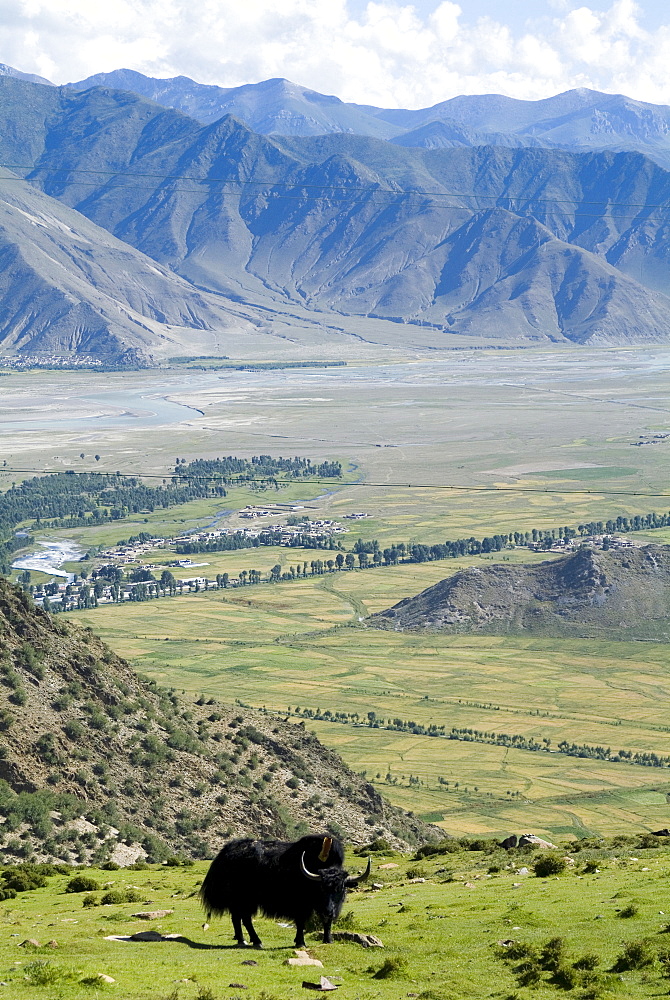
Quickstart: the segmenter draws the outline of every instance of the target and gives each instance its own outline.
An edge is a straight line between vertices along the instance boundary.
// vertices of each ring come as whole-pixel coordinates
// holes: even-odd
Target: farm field
[[[571,853],[574,863],[558,876],[538,877],[532,873],[538,853],[464,850],[418,860],[384,851],[373,853],[373,878],[382,888],[362,887],[347,897],[341,929],[376,935],[385,947],[368,949],[347,940],[323,945],[315,932],[306,935],[309,954],[323,963],[323,968],[292,968],[285,963],[293,954],[293,930],[282,922],[260,918],[255,922],[264,943],[263,951],[234,949],[229,918],[213,921],[209,931],[202,930],[203,915],[195,893],[207,867],[202,861],[190,867],[150,867],[146,870],[82,871],[100,887],[93,894],[94,905],[82,906],[85,893],[64,891],[74,872],[50,876],[46,887],[23,893],[3,904],[0,967],[8,996],[20,1000],[63,997],[74,1000],[117,993],[126,1000],[221,1000],[236,989],[253,1000],[295,996],[305,981],[317,983],[324,974],[347,995],[366,1000],[395,1000],[410,993],[453,1000],[531,996],[544,1000],[564,995],[568,980],[576,996],[642,998],[667,994],[667,871],[670,858],[667,847],[646,849],[633,837],[625,843]],[[505,954],[512,944],[525,946],[537,972],[531,993],[524,988],[522,957]],[[176,938],[156,943],[115,940],[149,928]],[[168,910],[167,916],[149,923],[132,915],[147,908]],[[549,969],[537,957],[551,940],[557,962]],[[140,902],[102,903],[106,891],[122,898],[130,890]],[[361,870],[364,859],[349,856],[348,870]],[[95,978],[101,973],[116,981],[108,986]],[[621,957],[634,954],[639,964]]]
[[[670,351],[653,348],[625,350],[460,351],[374,363],[358,361],[344,368],[244,372],[16,373],[3,378],[0,441],[7,466],[0,469],[0,485],[8,486],[30,470],[73,468],[170,476],[176,459],[235,454],[301,455],[342,461],[346,480],[336,486],[301,483],[269,495],[234,488],[226,498],[141,514],[103,526],[51,532],[88,550],[146,530],[167,536],[216,521],[222,526],[242,524],[235,512],[248,503],[303,501],[310,517],[338,518],[356,511],[368,514],[339,537],[348,549],[357,538],[432,543],[456,538],[551,527],[669,508],[670,469]],[[359,620],[431,585],[466,563],[449,560],[191,595],[75,613],[143,672],[186,691],[281,710],[337,711],[489,732],[561,742],[670,755],[668,649],[655,643],[404,635],[361,628]],[[469,743],[312,720],[307,723],[397,802],[438,820],[447,830],[506,832],[510,825],[530,822],[552,836],[560,828],[599,832],[665,826],[666,770],[481,743]],[[315,550],[260,549],[193,555],[210,576],[312,560]],[[504,561],[537,558],[520,549],[499,554]],[[669,541],[665,529],[642,536],[645,541]],[[145,559],[160,563],[171,557],[157,549]]]
[[[149,677],[191,693],[281,711],[292,709],[355,713],[366,723],[370,710],[383,719],[393,719],[551,740],[553,750],[561,741],[670,755],[668,648],[661,644],[515,637],[415,635],[361,628],[359,619],[433,583],[457,569],[460,561],[450,561],[335,574],[286,583],[198,594],[74,613],[72,619],[90,626]],[[569,829],[601,834],[614,833],[633,826],[652,829],[665,825],[670,782],[664,769],[394,732],[380,729],[308,719],[307,723],[355,769],[365,773],[390,799],[441,824],[449,832],[502,834],[527,822],[551,836]],[[527,558],[527,553],[515,549],[508,556]]]

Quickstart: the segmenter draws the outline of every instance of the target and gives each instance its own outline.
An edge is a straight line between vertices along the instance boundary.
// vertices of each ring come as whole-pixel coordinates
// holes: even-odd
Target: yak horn
[[[320,881],[320,875],[312,873],[306,867],[304,861],[304,851],[301,856],[301,866],[303,874],[310,880]]]
[[[346,887],[355,887],[368,878],[371,872],[372,866],[371,858],[368,856],[366,869],[361,875],[353,877],[348,877],[345,883]]]
[[[332,837],[324,837],[320,854],[318,856],[318,860],[325,863],[328,859],[329,855],[332,845]]]

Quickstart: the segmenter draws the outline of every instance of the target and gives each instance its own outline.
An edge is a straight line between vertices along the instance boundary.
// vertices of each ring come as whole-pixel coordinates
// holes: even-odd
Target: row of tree
[[[325,549],[334,550],[342,547],[342,542],[327,534],[313,535],[300,532],[293,534],[282,540],[282,527],[277,525],[263,529],[257,536],[251,536],[241,531],[228,534],[206,541],[187,541],[177,543],[176,550],[178,554],[192,554],[234,550],[246,548],[258,548],[264,546],[278,546],[295,547],[311,549]]]
[[[233,456],[211,459],[198,459],[188,463],[183,459],[177,459],[174,472],[180,477],[203,477],[228,483],[257,478],[273,480],[278,477],[297,479],[309,477],[330,478],[339,478],[343,475],[341,463],[326,461],[314,464],[309,458],[298,456],[290,458],[280,457],[276,458],[269,455],[253,456],[250,460]]]
[[[477,730],[469,727],[452,727],[448,730],[445,725],[425,724],[399,718],[384,718],[371,711],[365,716],[356,713],[296,707],[288,712],[303,718],[353,725],[364,725],[368,727],[453,740],[491,744],[511,748],[531,751],[557,752],[568,756],[634,764],[640,766],[670,768],[670,757],[644,751],[613,750],[609,747],[581,744],[562,740],[555,751],[551,751],[551,739],[544,737],[540,741],[531,736]]]

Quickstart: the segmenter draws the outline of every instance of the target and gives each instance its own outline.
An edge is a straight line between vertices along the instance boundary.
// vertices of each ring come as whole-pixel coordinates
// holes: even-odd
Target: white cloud
[[[80,79],[97,72],[126,67],[157,76],[185,74],[203,82],[232,86],[278,76],[348,100],[385,106],[427,106],[461,93],[500,93],[533,100],[581,85],[659,103],[670,103],[670,24],[652,33],[642,30],[639,7],[631,0],[614,0],[605,11],[567,1],[552,2],[553,15],[527,24],[523,32],[506,25],[502,4],[500,17],[470,20],[459,4],[443,0],[424,13],[410,3],[375,0],[357,12],[344,0],[243,0],[117,0],[3,0],[3,31],[0,59],[27,72],[35,72],[59,82]],[[536,13],[538,5],[528,0],[528,14]]]

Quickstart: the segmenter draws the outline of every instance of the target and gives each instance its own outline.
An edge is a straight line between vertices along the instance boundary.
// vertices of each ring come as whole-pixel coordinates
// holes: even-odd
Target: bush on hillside
[[[99,889],[99,885],[97,881],[89,876],[83,875],[78,875],[71,879],[67,884],[65,888],[65,892],[71,893],[95,891]]]
[[[538,858],[533,867],[534,874],[538,877],[548,877],[554,875],[560,875],[566,870],[567,864],[564,859],[553,854],[547,854]]]

